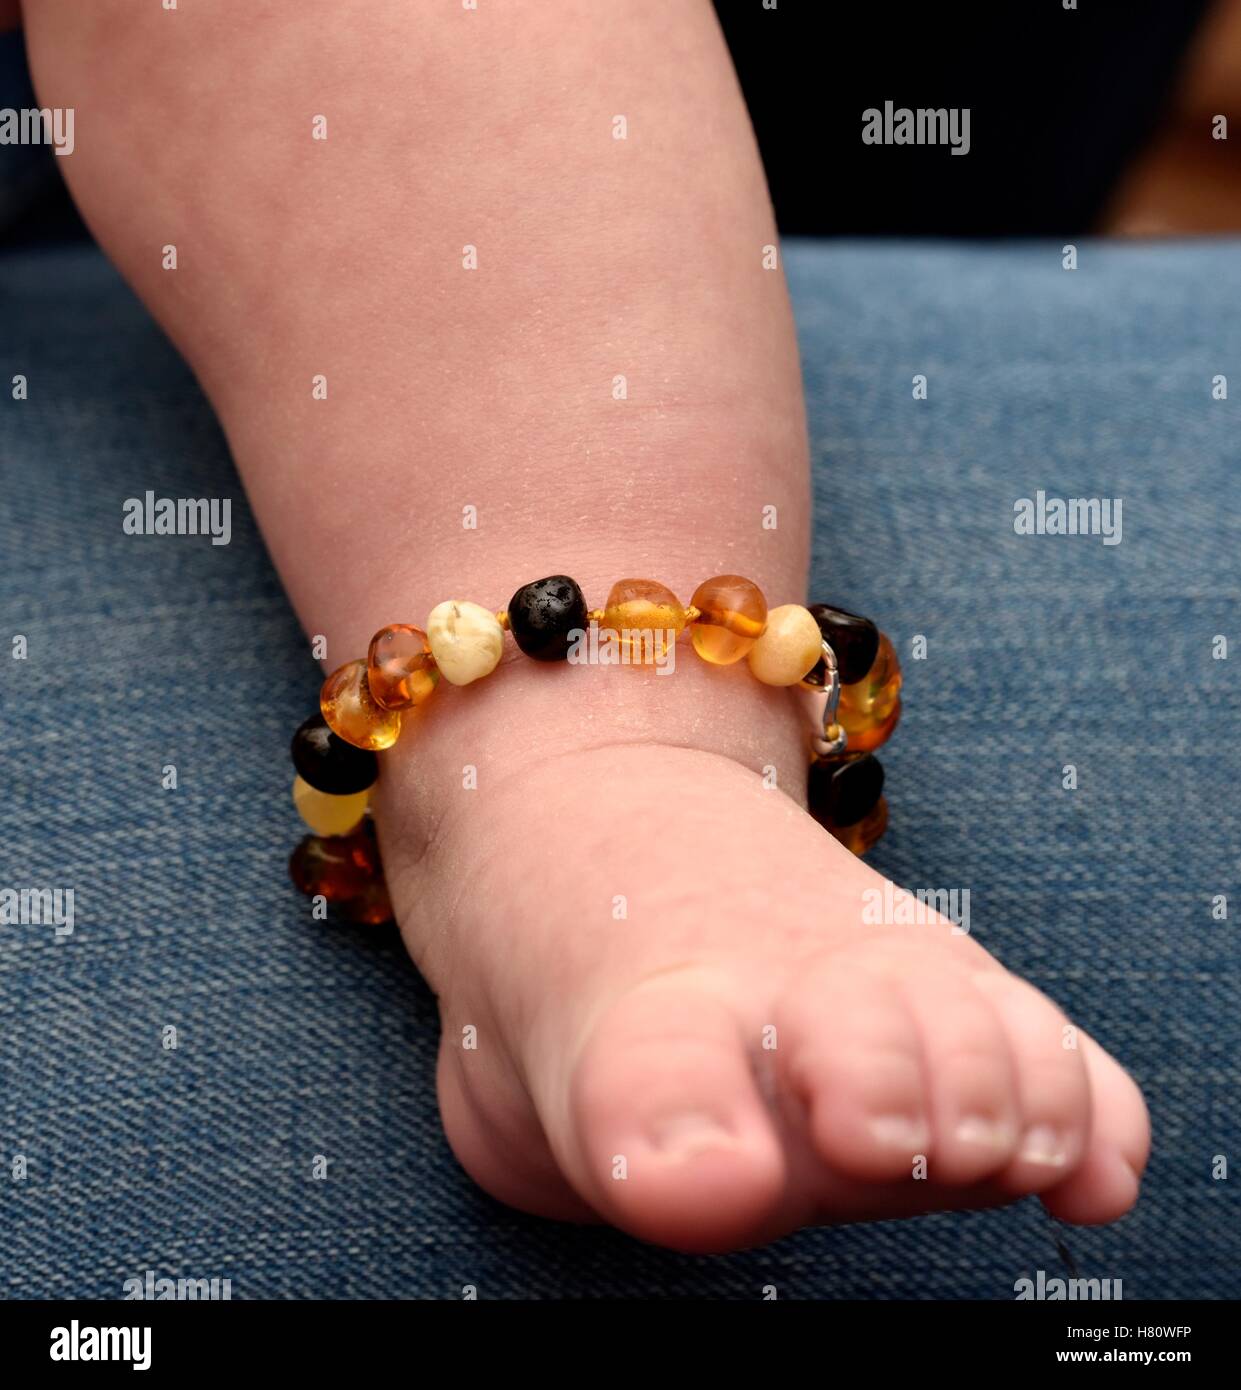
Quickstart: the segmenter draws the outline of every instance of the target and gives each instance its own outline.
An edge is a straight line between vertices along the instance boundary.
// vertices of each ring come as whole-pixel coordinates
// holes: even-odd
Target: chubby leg
[[[42,103],[75,107],[77,150],[63,162],[75,196],[102,243],[186,355],[219,413],[268,544],[307,632],[327,635],[329,666],[362,653],[373,630],[453,596],[500,608],[520,582],[567,571],[597,603],[615,578],[647,574],[687,596],[701,577],[748,573],[776,604],[802,598],[810,505],[796,346],[760,164],[710,5],[559,0],[464,7],[227,1],[170,11],[113,0],[28,0],[24,21]],[[1032,1191],[1070,1220],[1110,1220],[1133,1202],[1148,1140],[1142,1100],[1119,1067],[1093,1048],[1065,1051],[1056,1007],[949,930],[864,927],[859,895],[878,879],[812,824],[798,804],[802,738],[787,696],[685,656],[674,675],[510,663],[490,681],[437,696],[422,727],[387,757],[376,808],[386,867],[407,943],[440,997],[446,1029],[439,1084],[448,1135],[467,1170],[504,1200],[554,1216],[598,1215],[655,1242],[712,1250],[763,1239],[804,1223],[992,1203]],[[762,786],[763,766],[775,766],[783,791]]]

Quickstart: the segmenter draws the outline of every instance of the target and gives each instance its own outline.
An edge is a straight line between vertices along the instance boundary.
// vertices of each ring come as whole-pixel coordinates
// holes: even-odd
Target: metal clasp
[[[812,719],[811,747],[817,758],[825,758],[845,752],[847,740],[846,730],[836,721],[841,688],[837,661],[834,651],[826,638],[821,644],[826,678],[822,686],[811,685],[803,681],[801,687],[806,694],[806,703]]]

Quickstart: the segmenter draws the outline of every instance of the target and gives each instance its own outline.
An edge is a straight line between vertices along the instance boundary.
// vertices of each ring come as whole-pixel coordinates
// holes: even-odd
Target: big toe
[[[735,1013],[708,989],[667,982],[641,987],[616,1002],[595,1022],[573,1065],[561,1125],[549,1124],[552,1141],[580,1193],[607,1219],[640,1238],[686,1250],[721,1251],[768,1238],[785,1183],[784,1151],[757,1083],[751,1055],[761,1040],[747,1038]]]

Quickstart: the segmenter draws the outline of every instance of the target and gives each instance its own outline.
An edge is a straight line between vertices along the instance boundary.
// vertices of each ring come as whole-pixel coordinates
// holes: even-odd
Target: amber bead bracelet
[[[500,662],[506,629],[526,656],[548,662],[574,659],[592,634],[613,643],[616,660],[630,665],[665,662],[669,647],[687,627],[697,655],[711,665],[729,665],[746,658],[753,676],[768,685],[800,688],[813,715],[807,804],[813,817],[854,853],[865,854],[885,832],[888,816],[882,767],[872,753],[889,738],[900,716],[901,672],[892,642],[868,619],[830,605],[786,605],[769,610],[761,590],[749,579],[727,575],[703,581],[685,608],[670,590],[655,581],[630,579],[615,583],[603,610],[588,610],[579,585],[567,576],[552,576],[522,586],[499,613],[467,601],[448,600],[431,611],[425,630],[404,623],[387,626],[373,636],[366,658],[347,662],[326,678],[320,691],[320,711],[300,726],[293,738],[294,804],[312,833],[301,841],[290,860],[290,874],[300,891],[339,904],[354,921],[376,924],[392,918],[368,807],[370,791],[379,776],[376,753],[392,746],[400,735],[403,715],[429,700],[441,680],[463,686],[490,674]]]

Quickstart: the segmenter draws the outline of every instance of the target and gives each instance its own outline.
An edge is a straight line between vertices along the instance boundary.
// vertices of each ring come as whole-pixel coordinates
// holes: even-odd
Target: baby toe
[[[919,1032],[926,1072],[931,1122],[928,1175],[936,1184],[966,1185],[981,1181],[1006,1168],[1015,1154],[1020,1125],[1016,1068],[1007,1032],[990,1000],[976,988],[965,973],[955,968],[925,968],[912,962],[913,967],[899,977],[899,988]]]
[[[784,1152],[758,1088],[740,1023],[726,1004],[705,992],[669,986],[639,989],[612,1006],[594,1026],[572,1072],[568,1110],[573,1155],[567,1164],[581,1192],[610,1220],[638,1237],[685,1250],[710,1251],[734,1248],[761,1239],[785,1185]]]
[[[1090,1083],[1093,1123],[1086,1155],[1076,1171],[1059,1184],[1040,1195],[1045,1206],[1056,1218],[1080,1224],[1102,1224],[1124,1215],[1135,1204],[1150,1147],[1150,1129],[1146,1105],[1138,1087],[1124,1069],[1092,1039],[1081,1033],[1078,1040]]]
[[[777,1024],[777,1068],[783,1085],[804,1106],[811,1140],[822,1163],[846,1178],[885,1182],[910,1178],[920,1155],[924,1161],[931,1137],[931,1120],[921,1039],[909,1006],[895,985],[841,953],[797,983],[782,1001]]]
[[[1020,1132],[1012,1159],[997,1179],[1002,1189],[1016,1195],[1045,1191],[1062,1181],[1082,1160],[1090,1137],[1091,1119],[1090,1089],[1076,1031],[1058,1008],[1037,989],[1002,970],[975,973],[974,982],[990,1001],[1007,1035],[1015,1072]]]

